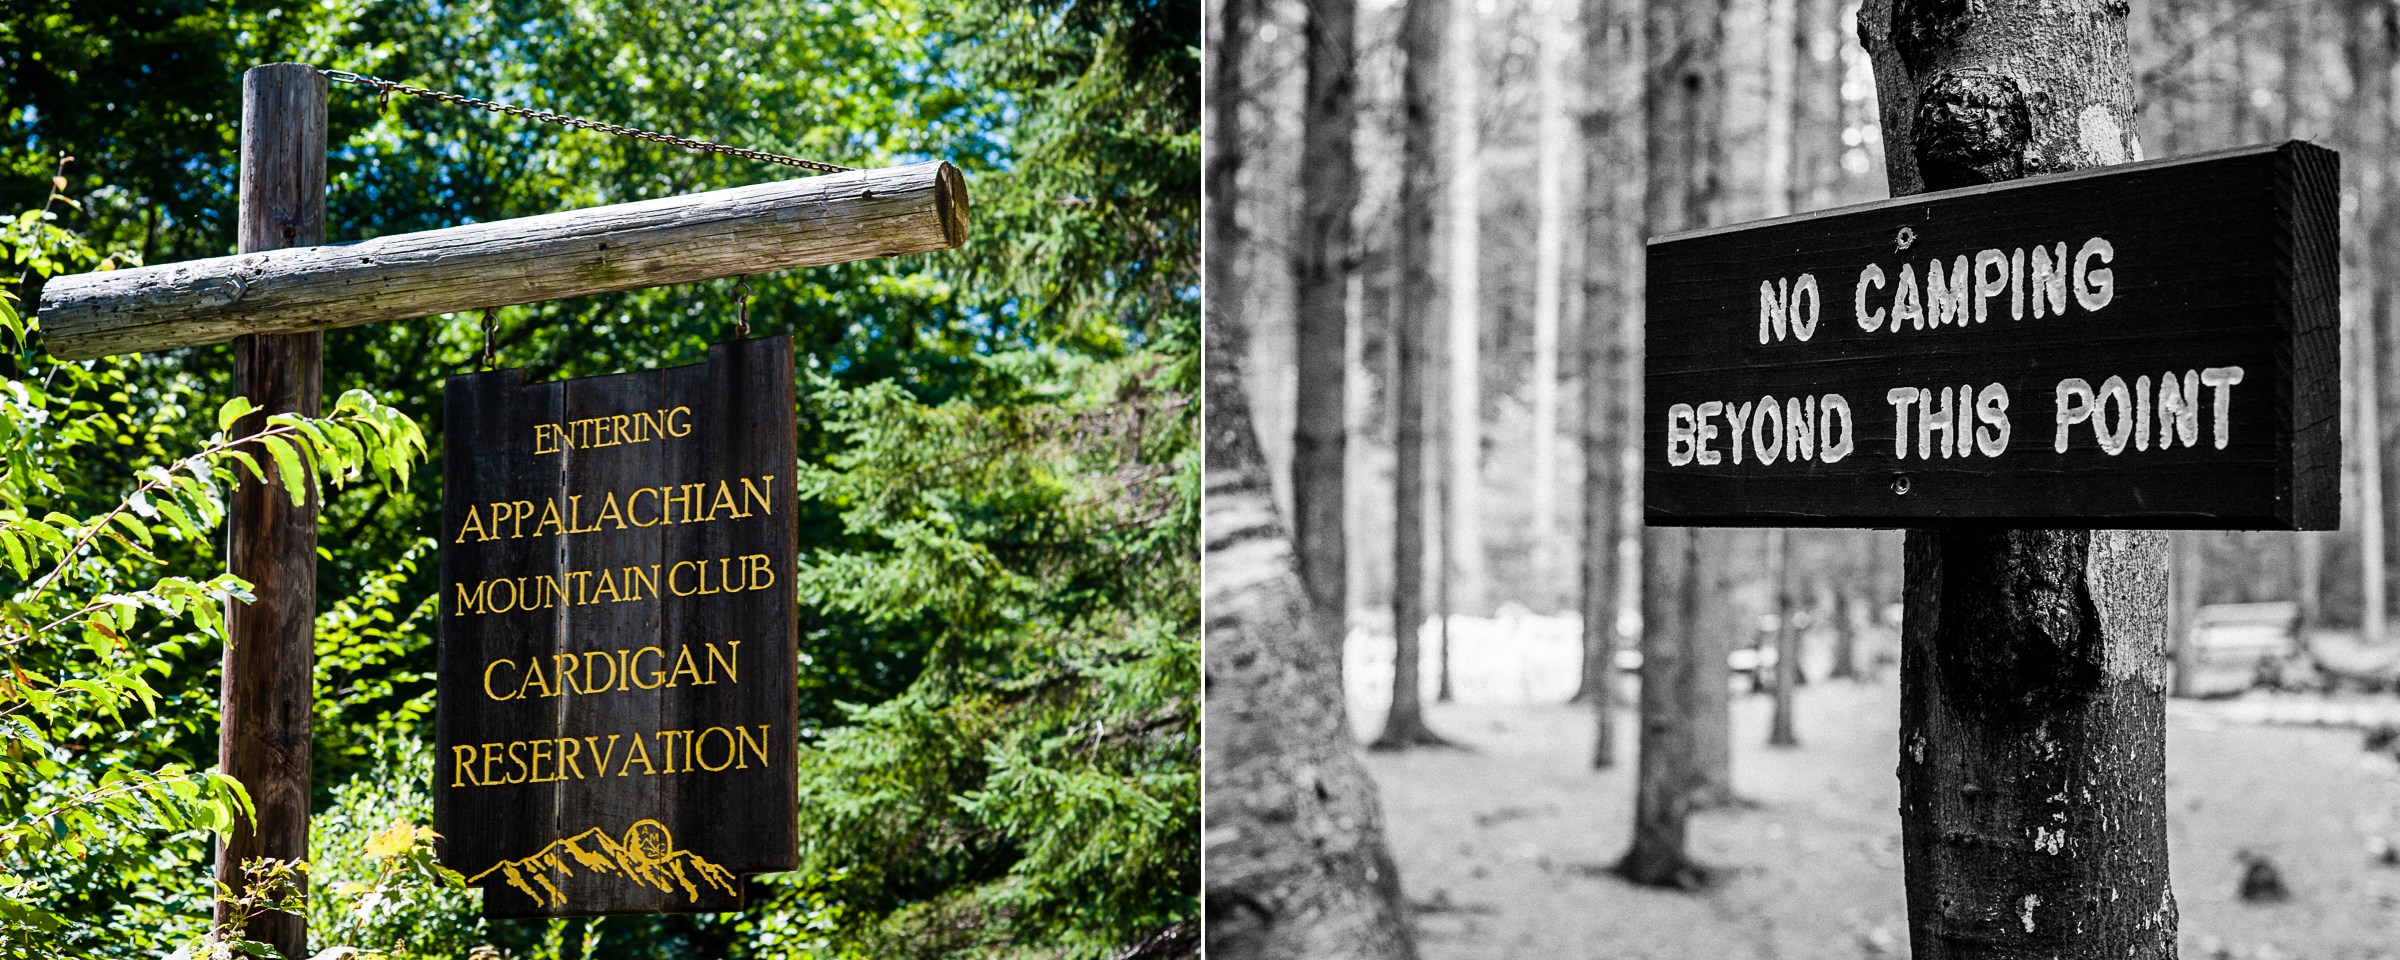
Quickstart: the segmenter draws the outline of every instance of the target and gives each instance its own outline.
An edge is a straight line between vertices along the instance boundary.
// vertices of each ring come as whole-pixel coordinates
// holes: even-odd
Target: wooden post
[[[1904,863],[1912,951],[1925,960],[2060,955],[2161,960],[2175,956],[2177,912],[2168,877],[2164,745],[2166,538],[2147,531],[1971,529],[1911,532],[1907,535],[1899,771]],[[1868,0],[1858,30],[1874,64],[1891,190],[1897,196],[2135,160],[2134,85],[2123,4],[2066,10],[2030,0],[1996,0],[1971,7],[1914,0]]]
[[[241,863],[250,858],[305,859],[308,855],[317,502],[295,509],[286,491],[245,477],[232,494],[229,570],[254,585],[255,602],[230,605],[223,666],[220,768],[246,786],[256,809],[256,830],[237,827],[220,841],[215,877],[236,891],[242,888]],[[251,68],[244,76],[239,164],[239,250],[244,253],[323,243],[327,82],[315,67],[279,62]],[[235,341],[237,389],[258,411],[236,423],[236,435],[261,430],[269,413],[319,414],[322,385],[322,332],[244,335]],[[308,956],[306,922],[296,913],[268,912],[252,923],[246,936],[271,944],[293,960]],[[253,452],[264,464],[274,462],[262,450]]]

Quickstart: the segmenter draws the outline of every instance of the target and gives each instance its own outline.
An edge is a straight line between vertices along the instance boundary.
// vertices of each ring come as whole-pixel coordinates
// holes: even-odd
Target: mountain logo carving
[[[467,880],[472,885],[498,871],[509,885],[521,890],[545,907],[566,907],[567,897],[550,881],[551,873],[573,876],[578,866],[602,874],[614,874],[672,894],[679,886],[689,900],[697,903],[701,887],[693,880],[738,896],[737,880],[730,870],[709,862],[689,850],[676,850],[670,831],[658,821],[646,819],[629,826],[621,838],[611,838],[598,826],[575,836],[555,841],[533,856],[500,862]]]

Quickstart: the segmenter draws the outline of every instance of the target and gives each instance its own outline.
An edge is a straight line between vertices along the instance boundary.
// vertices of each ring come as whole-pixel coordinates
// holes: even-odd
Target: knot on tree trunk
[[[1982,0],[1897,0],[1892,5],[1891,42],[1911,75],[1921,75],[1929,69],[1938,53],[1956,49],[1960,36],[1967,30],[1971,17],[1982,12]]]
[[[2082,531],[1945,531],[1944,558],[1972,558],[1970,569],[1942,569],[1942,592],[1935,637],[1941,680],[1953,705],[1993,725],[2029,723],[2098,691],[2104,672],[2099,615],[2084,578],[2090,535]]]
[[[1983,70],[1969,69],[1943,73],[1926,86],[1919,99],[1911,133],[1920,173],[1927,190],[1940,190],[2016,179],[2028,174],[2026,156],[2032,137],[2031,114],[2023,91],[2014,79]]]

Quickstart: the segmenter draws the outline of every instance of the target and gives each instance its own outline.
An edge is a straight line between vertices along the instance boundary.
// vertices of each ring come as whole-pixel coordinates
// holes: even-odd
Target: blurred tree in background
[[[754,332],[795,336],[802,386],[802,870],[764,879],[749,913],[548,924],[480,921],[456,893],[383,904],[377,917],[318,917],[312,925],[440,956],[486,941],[518,955],[700,956],[967,955],[1173,956],[1194,950],[1198,877],[1198,4],[1192,0],[704,2],[628,6],[572,0],[72,3],[32,0],[0,7],[0,210],[48,210],[93,253],[69,268],[26,264],[14,290],[30,306],[47,274],[88,268],[101,255],[157,263],[232,253],[240,73],[258,62],[297,61],[649,129],[861,167],[944,158],[966,171],[975,210],[964,250],[752,277]],[[332,492],[322,519],[316,760],[318,884],[360,867],[361,830],[430,815],[422,785],[433,702],[431,515],[439,509],[442,382],[478,367],[481,317],[462,314],[328,332],[328,395],[361,388],[425,426],[434,459],[409,485],[363,482]],[[787,178],[793,170],[373,92],[332,87],[327,237],[337,242]],[[731,280],[501,309],[498,358],[535,381],[700,362],[708,342],[731,336]],[[206,924],[208,835],[126,836],[112,855],[5,867],[33,875],[71,926],[55,934],[75,956],[161,955]],[[133,471],[199,447],[211,426],[181,409],[212,410],[230,388],[230,349],[218,346],[95,362],[80,402],[124,424],[121,440],[77,450],[84,509],[116,502]],[[219,645],[204,633],[151,644],[160,705],[112,735],[61,748],[62,762],[85,765],[214,764]],[[223,569],[216,544],[196,538],[162,548],[167,571],[205,577]],[[24,378],[51,366],[36,340],[0,373]]]

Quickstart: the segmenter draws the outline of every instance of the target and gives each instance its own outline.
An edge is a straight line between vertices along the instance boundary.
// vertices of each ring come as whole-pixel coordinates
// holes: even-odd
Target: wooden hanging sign
[[[2001,525],[2074,528],[2333,529],[2340,493],[2338,155],[2294,142],[1994,184],[1655,239],[1648,244],[1643,504],[1650,525],[1844,527]]]
[[[746,875],[796,866],[796,443],[792,341],[774,336],[712,345],[706,364],[530,385],[513,369],[453,377],[447,384],[435,801],[440,859],[484,889],[486,916],[498,918],[730,911],[744,906]]]

